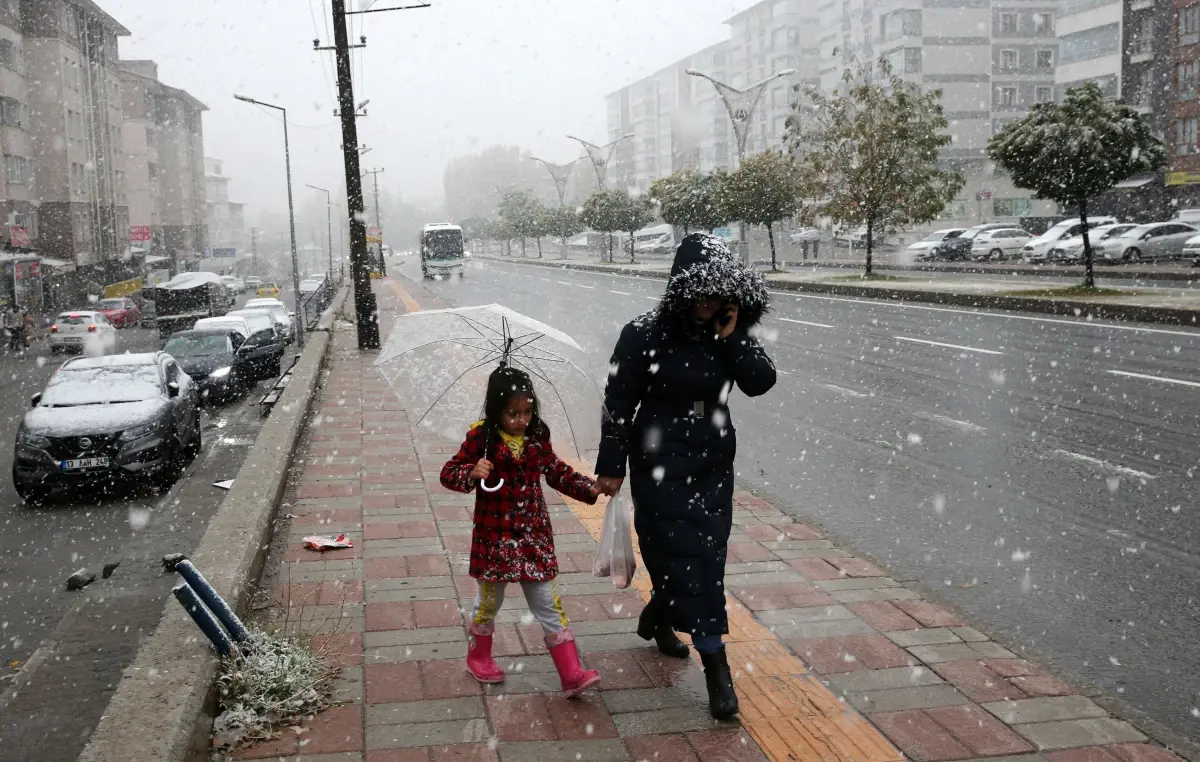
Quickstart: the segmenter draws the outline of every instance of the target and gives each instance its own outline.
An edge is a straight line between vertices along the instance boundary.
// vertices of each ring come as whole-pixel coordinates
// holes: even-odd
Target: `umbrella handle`
[[[502,477],[497,484],[493,487],[487,486],[485,482],[481,481],[479,484],[480,488],[489,493],[493,493],[497,491],[502,487],[504,483],[504,479]]]

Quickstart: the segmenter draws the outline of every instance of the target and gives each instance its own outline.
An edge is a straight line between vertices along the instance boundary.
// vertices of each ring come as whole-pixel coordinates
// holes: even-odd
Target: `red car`
[[[110,298],[100,300],[96,307],[97,311],[101,312],[115,327],[120,328],[131,326],[137,326],[140,318],[140,311],[135,301],[129,298]]]

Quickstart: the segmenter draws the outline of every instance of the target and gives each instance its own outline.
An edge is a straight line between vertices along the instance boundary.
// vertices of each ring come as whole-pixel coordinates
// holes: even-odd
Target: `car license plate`
[[[109,466],[109,458],[105,457],[93,457],[91,458],[70,459],[61,461],[61,466],[62,470],[76,470]]]

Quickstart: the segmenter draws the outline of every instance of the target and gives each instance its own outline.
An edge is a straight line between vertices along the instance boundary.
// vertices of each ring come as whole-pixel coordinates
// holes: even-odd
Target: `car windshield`
[[[65,407],[85,405],[132,403],[158,398],[163,394],[158,368],[154,365],[139,364],[73,368],[69,366],[62,368],[51,378],[39,403],[43,407]]]
[[[209,335],[207,336],[179,336],[171,338],[164,347],[164,351],[177,358],[207,356],[226,354],[231,351],[229,337],[218,335]]]
[[[432,230],[424,233],[424,239],[428,259],[452,259],[462,257],[464,248],[462,232],[456,230]]]
[[[254,310],[239,310],[228,314],[244,319],[252,332],[255,332],[272,329],[274,325],[274,321],[270,314],[264,311]]]

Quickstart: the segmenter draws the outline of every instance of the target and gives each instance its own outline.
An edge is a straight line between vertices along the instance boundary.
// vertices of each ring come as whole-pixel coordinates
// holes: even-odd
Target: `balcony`
[[[1129,60],[1131,64],[1138,64],[1152,61],[1155,56],[1154,51],[1148,47],[1141,49],[1136,49],[1131,52]]]
[[[1130,10],[1133,11],[1147,10],[1152,9],[1155,5],[1155,0],[1133,0],[1130,4]]]

